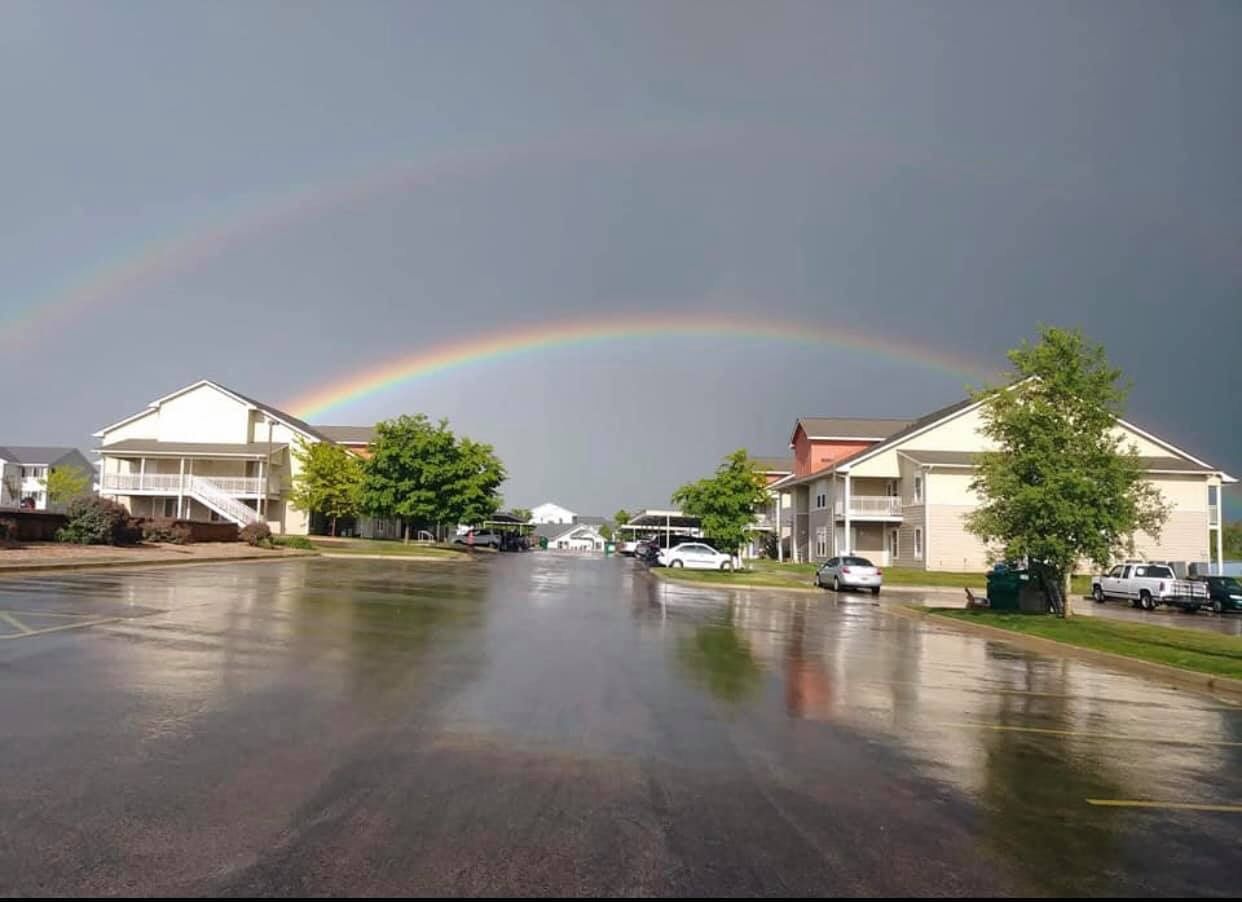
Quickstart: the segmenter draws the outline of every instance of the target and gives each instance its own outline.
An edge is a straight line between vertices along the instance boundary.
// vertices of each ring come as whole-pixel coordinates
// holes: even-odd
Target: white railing
[[[189,480],[199,478],[208,478],[219,491],[235,496],[256,496],[264,494],[265,490],[264,480],[256,477],[196,477],[186,473],[184,484],[180,474],[147,473],[143,474],[104,473],[102,491],[177,493],[181,491],[189,492]]]
[[[899,497],[883,496],[855,496],[849,498],[849,511],[851,516],[867,516],[902,517],[902,502]],[[835,514],[838,518],[844,515],[844,506],[842,500],[836,500],[835,505]]]
[[[187,488],[191,496],[223,516],[241,525],[257,522],[260,518],[256,510],[243,503],[219,488],[214,480],[205,477],[187,476]]]

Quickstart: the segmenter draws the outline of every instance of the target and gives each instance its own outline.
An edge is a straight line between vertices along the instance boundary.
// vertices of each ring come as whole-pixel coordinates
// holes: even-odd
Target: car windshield
[[[872,562],[867,559],[859,557],[846,557],[841,560],[844,565],[850,566],[869,567],[873,566]]]
[[[1218,580],[1221,586],[1228,589],[1242,589],[1242,583],[1236,577],[1219,577]]]

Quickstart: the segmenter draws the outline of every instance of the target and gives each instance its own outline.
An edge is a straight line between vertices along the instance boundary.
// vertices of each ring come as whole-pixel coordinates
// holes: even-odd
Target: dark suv
[[[1210,575],[1200,577],[1207,585],[1212,609],[1217,613],[1222,613],[1226,611],[1242,611],[1242,580],[1232,576],[1219,576]]]

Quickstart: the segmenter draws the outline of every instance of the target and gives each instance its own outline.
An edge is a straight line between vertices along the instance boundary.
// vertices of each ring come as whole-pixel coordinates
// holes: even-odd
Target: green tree
[[[531,509],[521,508],[511,508],[510,513],[522,523],[529,523],[532,515]]]
[[[1121,383],[1122,371],[1110,365],[1102,346],[1087,342],[1080,331],[1043,327],[1038,344],[1024,343],[1008,353],[1013,372],[1006,386],[980,391],[982,431],[997,447],[978,455],[972,487],[980,496],[981,503],[966,519],[966,528],[986,542],[999,544],[1005,559],[1031,558],[1049,566],[1065,589],[1075,564],[1084,558],[1103,568],[1133,545],[1136,530],[1158,537],[1169,510],[1158,490],[1145,480],[1137,449],[1116,431],[1116,421],[1123,413],[1128,387]],[[1065,591],[1064,616],[1070,615],[1069,592]]]
[[[726,457],[713,476],[683,485],[673,493],[672,499],[686,514],[700,518],[704,533],[722,549],[737,550],[746,540],[749,528],[755,518],[757,508],[767,500],[765,479],[755,468],[745,449],[739,449]]]
[[[493,517],[500,508],[502,501],[499,489],[507,477],[507,473],[491,445],[463,437],[455,442],[449,467],[450,481],[447,490],[447,510],[442,520],[445,525],[459,523],[478,525]]]
[[[1225,560],[1236,560],[1242,558],[1242,521],[1225,524],[1222,538],[1223,552]],[[1213,548],[1213,557],[1215,552]]]
[[[600,535],[607,541],[612,541],[614,533],[613,527],[605,523],[598,528]]]
[[[73,466],[51,467],[46,477],[40,481],[46,492],[49,505],[58,507],[75,499],[90,494],[92,476],[81,468]]]
[[[501,503],[499,488],[507,475],[492,446],[466,438],[456,439],[445,419],[433,424],[424,414],[413,416],[405,415],[377,424],[372,456],[365,465],[361,496],[362,510],[377,516],[398,517],[405,521],[407,537],[410,527],[434,529],[439,533],[443,527],[459,523],[478,524],[494,515]]]
[[[613,524],[618,527],[626,525],[632,518],[631,514],[625,509],[619,509],[613,516]]]
[[[330,533],[335,537],[338,518],[356,516],[360,511],[363,470],[363,463],[355,454],[341,446],[330,442],[308,443],[302,440],[292,453],[301,468],[294,480],[290,499],[294,505],[308,512],[318,512],[330,519]]]

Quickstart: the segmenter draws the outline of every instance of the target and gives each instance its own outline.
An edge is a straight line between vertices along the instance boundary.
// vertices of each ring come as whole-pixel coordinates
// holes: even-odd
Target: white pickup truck
[[[1205,583],[1199,581],[1178,579],[1170,566],[1161,563],[1131,561],[1113,567],[1108,573],[1092,577],[1092,597],[1099,604],[1112,597],[1129,600],[1133,606],[1151,610],[1162,604],[1179,607],[1188,612],[1194,612],[1211,603]]]

